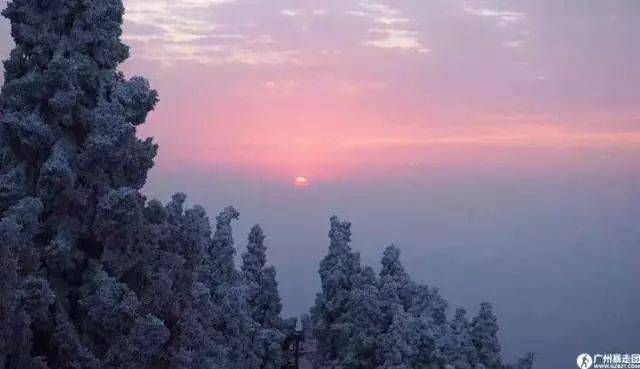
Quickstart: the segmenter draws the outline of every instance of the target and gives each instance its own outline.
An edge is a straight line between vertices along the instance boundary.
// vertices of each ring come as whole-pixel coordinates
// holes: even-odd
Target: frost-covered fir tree
[[[453,364],[456,369],[472,369],[478,362],[475,349],[471,340],[470,323],[466,316],[466,310],[463,308],[457,308],[454,317],[449,324],[448,346],[447,347],[445,353],[449,362]]]
[[[381,311],[380,318],[378,323],[380,332],[377,338],[376,356],[379,369],[400,369],[409,368],[415,353],[414,346],[416,342],[413,338],[416,330],[413,326],[411,317],[406,311],[403,299],[403,293],[406,292],[405,288],[410,281],[398,259],[400,250],[391,245],[385,251],[382,261],[383,266],[380,275],[379,291]]]
[[[414,352],[416,349],[412,335],[412,330],[410,326],[410,317],[404,310],[401,305],[396,303],[392,305],[390,324],[385,328],[383,333],[379,336],[378,351],[377,353],[380,364],[376,369],[411,369],[411,357],[415,355]]]
[[[252,316],[247,301],[247,287],[233,266],[233,245],[230,222],[239,215],[230,207],[219,216],[213,238],[206,213],[199,206],[184,210],[185,195],[177,193],[166,207],[157,201],[147,201],[138,191],[144,184],[157,149],[150,139],[137,139],[136,128],[143,123],[157,101],[157,95],[142,77],[127,79],[115,68],[128,57],[128,48],[120,42],[123,7],[121,0],[12,0],[2,14],[10,20],[15,46],[5,64],[5,80],[0,98],[0,368],[141,368],[267,368],[264,358],[280,343],[276,334],[263,333]]]
[[[353,303],[352,294],[354,279],[360,274],[360,261],[359,254],[352,252],[350,245],[351,237],[351,223],[340,221],[335,215],[330,220],[330,227],[329,236],[330,240],[329,251],[320,264],[321,291],[316,295],[316,303],[311,312],[314,333],[318,342],[318,350],[321,355],[318,362],[323,365],[332,365],[338,367],[349,354],[346,350],[348,346],[354,322],[350,309]]]
[[[266,267],[266,247],[264,243],[265,236],[260,226],[256,225],[251,229],[248,239],[247,251],[242,256],[243,262],[241,268],[243,279],[248,288],[248,305],[252,318],[259,324],[260,329],[255,339],[262,343],[258,356],[262,361],[261,368],[279,368],[282,364],[282,352],[281,348],[285,337],[279,330],[281,323],[280,315],[282,306],[277,287],[276,272],[273,266]]]
[[[447,346],[446,316],[447,302],[441,298],[437,289],[429,287],[425,285],[417,285],[409,312],[411,313],[413,334],[415,341],[415,355],[411,363],[416,367],[420,367],[432,365],[437,365],[442,366],[447,362],[447,358],[445,354]]]
[[[221,284],[233,284],[237,282],[239,277],[238,271],[235,268],[233,260],[235,253],[231,222],[238,219],[240,214],[234,207],[226,207],[216,218],[217,222],[213,240],[209,248],[209,256],[206,261],[211,263],[211,279]]]
[[[501,353],[501,347],[498,340],[497,333],[499,329],[497,322],[497,318],[493,312],[491,303],[486,302],[481,304],[480,310],[477,316],[472,320],[471,327],[471,339],[477,353],[479,361],[486,369],[499,369],[503,368]]]
[[[265,237],[260,225],[255,225],[251,230],[248,239],[247,251],[242,256],[243,263],[241,269],[245,282],[248,286],[249,306],[253,317],[262,327],[269,328],[277,328],[280,324],[280,315],[282,308],[281,302],[277,287],[276,272],[274,266],[266,266],[266,247],[264,244]]]
[[[383,332],[381,324],[383,317],[383,313],[380,293],[378,287],[378,280],[372,268],[368,267],[364,267],[361,271],[354,279],[354,283],[352,293],[352,304],[350,310],[350,315],[353,323],[352,336],[346,348],[347,355],[343,360],[343,366],[350,369],[369,368],[376,367],[379,360],[377,353],[379,335]]]
[[[128,57],[128,48],[120,42],[123,7],[119,1],[34,1],[16,0],[9,3],[3,13],[11,22],[12,33],[16,45],[5,64],[5,80],[0,97],[0,210],[3,224],[17,223],[17,228],[3,228],[3,238],[16,233],[19,237],[18,245],[2,242],[16,271],[7,270],[18,287],[29,281],[38,281],[39,288],[30,287],[29,300],[39,299],[38,311],[29,311],[30,305],[23,305],[22,291],[15,289],[3,309],[13,310],[23,325],[14,332],[21,340],[7,339],[0,341],[0,361],[9,367],[89,367],[117,356],[127,365],[127,356],[123,350],[136,350],[134,337],[150,321],[134,302],[128,314],[111,317],[124,328],[104,341],[98,333],[87,330],[102,329],[106,320],[92,319],[80,302],[84,285],[96,283],[100,275],[92,272],[92,260],[100,259],[101,265],[113,267],[112,273],[124,277],[125,267],[113,262],[115,255],[134,254],[132,237],[126,231],[139,231],[142,224],[136,220],[109,237],[104,237],[103,230],[117,228],[97,221],[101,208],[121,205],[122,214],[134,218],[138,205],[134,193],[144,184],[147,170],[152,167],[156,146],[149,140],[140,141],[134,132],[157,102],[156,94],[142,78],[127,79],[114,68]],[[129,287],[115,284],[116,294],[98,299],[88,312],[115,308],[133,293]],[[133,201],[130,211],[124,211],[125,201]],[[161,346],[167,340],[160,339],[156,343]]]
[[[380,279],[382,280],[389,279],[388,283],[393,283],[397,289],[397,294],[404,309],[408,310],[412,303],[412,298],[414,297],[416,286],[405,271],[400,259],[400,250],[394,245],[389,245],[384,251],[381,263],[382,267],[380,273]]]

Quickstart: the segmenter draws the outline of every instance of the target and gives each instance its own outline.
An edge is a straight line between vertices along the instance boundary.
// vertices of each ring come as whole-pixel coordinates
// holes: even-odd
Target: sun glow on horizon
[[[297,187],[306,187],[309,185],[309,181],[304,177],[301,176],[294,179],[293,185]]]

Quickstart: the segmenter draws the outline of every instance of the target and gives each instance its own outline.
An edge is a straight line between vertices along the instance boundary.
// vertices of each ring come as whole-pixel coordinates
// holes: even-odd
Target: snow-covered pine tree
[[[353,322],[353,330],[351,338],[346,349],[347,355],[343,360],[343,364],[345,368],[354,369],[363,369],[376,367],[379,359],[377,353],[379,335],[383,332],[382,321],[383,317],[382,310],[381,297],[378,288],[378,281],[375,273],[371,267],[363,267],[360,274],[354,278],[352,294],[352,302],[350,315]]]
[[[166,207],[156,201],[148,201],[140,194],[157,149],[150,139],[138,140],[136,130],[157,102],[157,95],[142,77],[127,79],[115,68],[128,57],[128,48],[120,42],[123,7],[121,0],[12,0],[2,14],[10,19],[15,46],[5,64],[5,80],[0,97],[0,368],[48,368],[168,368],[173,369],[258,368],[262,363],[259,354],[279,346],[279,336],[260,332],[260,325],[252,318],[247,302],[247,287],[234,267],[230,221],[238,217],[236,209],[226,208],[217,219],[216,233],[212,239],[207,215],[201,207],[184,210],[185,195],[177,193]]]
[[[380,363],[375,369],[408,369],[412,368],[411,362],[416,350],[414,343],[415,341],[412,336],[411,322],[411,318],[404,310],[400,304],[396,303],[391,305],[391,321],[379,338],[377,355]]]
[[[405,270],[400,259],[400,251],[396,246],[392,245],[385,249],[381,262],[382,266],[380,274],[382,303],[387,316],[385,321],[390,325],[399,308],[407,319],[405,336],[405,340],[410,343],[412,349],[409,364],[413,367],[419,368],[442,363],[443,359],[442,350],[443,343],[446,302],[439,297],[437,290],[432,290],[427,286],[415,284]]]
[[[260,368],[279,368],[282,364],[282,346],[285,336],[279,329],[281,322],[280,314],[282,306],[277,287],[276,272],[273,266],[266,267],[266,247],[264,243],[265,236],[260,226],[256,225],[251,229],[248,239],[247,251],[242,256],[243,262],[241,268],[243,279],[248,288],[248,307],[253,318],[260,326],[259,334],[254,338],[259,344],[260,348],[258,355],[262,362]]]
[[[214,331],[219,332],[221,339],[217,341],[226,349],[228,366],[240,369],[260,368],[263,363],[259,355],[265,351],[265,345],[272,348],[271,336],[265,335],[261,337],[261,325],[252,318],[248,300],[249,286],[243,281],[234,265],[233,257],[235,253],[231,222],[239,218],[239,213],[234,207],[227,207],[217,216],[216,230],[208,247],[199,279],[208,289],[211,295],[212,313],[210,317]]]
[[[249,306],[253,317],[263,328],[277,328],[280,324],[280,315],[282,308],[281,302],[277,287],[276,274],[275,268],[271,266],[266,266],[266,247],[264,243],[265,236],[260,226],[256,224],[249,232],[247,250],[242,256],[243,262],[241,266],[242,274],[245,282],[248,286]]]
[[[473,369],[474,365],[478,363],[475,348],[471,340],[470,323],[466,316],[466,310],[463,308],[457,308],[454,317],[449,324],[448,343],[445,353],[447,357],[448,362],[452,363],[456,369]]]
[[[353,324],[353,318],[351,314],[353,282],[360,272],[360,259],[359,254],[352,252],[350,245],[351,237],[351,223],[340,221],[335,215],[330,220],[330,227],[329,236],[330,240],[329,251],[320,264],[321,291],[316,295],[316,302],[311,312],[313,329],[318,343],[318,350],[321,355],[318,359],[318,365],[332,365],[339,368],[341,363],[348,355],[347,350]]]
[[[134,132],[157,102],[157,95],[143,78],[126,79],[115,68],[128,57],[128,48],[120,42],[123,7],[119,0],[95,1],[63,0],[39,1],[13,0],[2,13],[10,20],[15,46],[5,64],[5,80],[0,97],[0,208],[4,237],[17,237],[18,244],[2,243],[3,252],[8,255],[9,284],[16,284],[2,308],[15,316],[13,333],[6,325],[1,326],[0,362],[9,368],[48,367],[93,367],[100,361],[108,362],[112,357],[120,357],[123,367],[129,365],[123,350],[139,353],[133,336],[157,319],[136,309],[137,302],[127,300],[134,291],[95,272],[106,266],[113,267],[111,273],[124,277],[124,267],[132,265],[113,263],[112,257],[135,253],[130,232],[136,233],[142,225],[136,211],[141,209],[136,193],[143,185],[157,148],[150,139],[139,141]],[[115,206],[134,221],[109,238],[101,238],[102,230],[117,228],[96,221],[101,206]],[[146,357],[138,365],[154,362],[158,347],[166,342],[165,328],[154,324],[158,332],[157,341],[150,340]],[[125,301],[132,304],[128,314],[97,318],[83,314],[113,308],[115,313]],[[96,305],[87,308],[80,302],[88,284],[108,294],[92,300]],[[104,341],[95,329],[101,329],[106,321],[122,328]]]
[[[225,338],[216,325],[214,320],[220,308],[213,300],[212,295],[216,284],[207,279],[206,266],[211,264],[208,253],[212,242],[209,221],[204,209],[198,206],[184,211],[186,195],[179,193],[174,195],[171,201],[164,207],[154,201],[150,201],[147,206],[147,216],[160,230],[164,237],[160,239],[161,246],[172,251],[175,258],[182,261],[182,267],[178,269],[172,286],[168,292],[156,291],[165,299],[169,294],[171,311],[166,320],[167,326],[171,327],[171,339],[166,348],[167,367],[173,369],[187,369],[224,368],[231,364],[231,350],[225,344]]]
[[[404,268],[400,260],[400,251],[396,246],[392,244],[385,249],[382,258],[381,263],[380,280],[391,279],[398,289],[397,293],[401,303],[405,311],[409,310],[416,290],[416,286],[404,269]]]
[[[388,369],[395,368],[400,369],[409,368],[416,353],[414,335],[416,331],[411,317],[406,311],[401,293],[406,292],[405,286],[410,282],[399,260],[399,250],[394,246],[390,246],[385,251],[382,261],[379,286],[380,308],[379,332],[376,344],[376,353],[377,369]]]
[[[231,222],[238,219],[240,214],[234,207],[229,206],[222,211],[216,218],[216,230],[213,237],[206,262],[211,262],[211,280],[221,285],[234,284],[238,282],[239,274],[235,268],[233,259],[235,254],[234,242],[232,232]]]
[[[485,302],[481,304],[479,314],[472,320],[471,327],[471,339],[477,353],[479,361],[486,369],[502,369],[503,365],[501,355],[501,347],[498,340],[497,333],[499,329],[497,322],[497,318],[493,312],[491,303]]]

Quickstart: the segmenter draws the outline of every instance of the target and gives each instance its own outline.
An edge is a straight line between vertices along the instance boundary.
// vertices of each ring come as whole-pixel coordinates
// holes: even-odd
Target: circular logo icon
[[[581,369],[588,369],[592,367],[593,363],[593,359],[591,355],[584,353],[577,357],[577,366]]]

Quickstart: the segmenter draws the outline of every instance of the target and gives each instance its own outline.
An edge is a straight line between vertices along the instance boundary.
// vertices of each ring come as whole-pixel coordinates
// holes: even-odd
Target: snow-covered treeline
[[[469,321],[463,308],[458,308],[450,322],[447,317],[447,302],[440,296],[438,289],[415,283],[405,271],[400,260],[400,250],[392,245],[385,250],[381,262],[381,271],[377,276],[371,267],[361,265],[359,255],[350,248],[351,224],[334,217],[331,221],[329,252],[319,265],[322,289],[318,294],[311,314],[313,331],[318,343],[318,351],[314,358],[317,368],[400,369],[444,368],[467,369],[503,369],[508,368],[531,369],[534,355],[529,353],[514,366],[503,364],[497,334],[499,328],[490,303],[483,303],[477,316]]]

